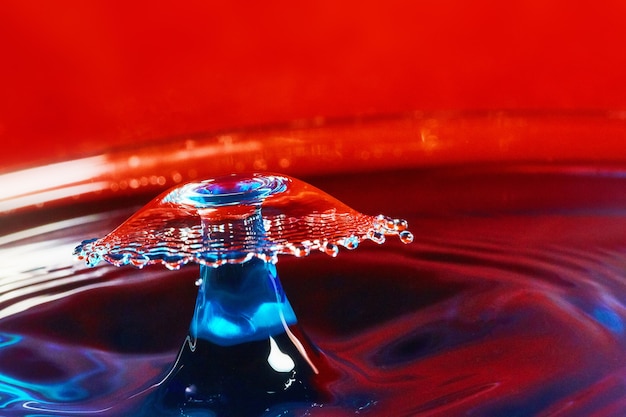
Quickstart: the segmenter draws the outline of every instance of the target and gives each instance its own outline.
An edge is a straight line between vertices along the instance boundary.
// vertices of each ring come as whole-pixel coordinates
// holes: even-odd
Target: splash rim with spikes
[[[302,181],[282,174],[253,173],[249,174],[232,174],[200,181],[188,182],[168,190],[161,194],[112,232],[105,237],[85,240],[75,248],[74,254],[91,268],[104,261],[116,266],[131,265],[138,268],[159,263],[172,270],[180,269],[184,265],[191,262],[216,268],[226,264],[238,264],[257,259],[276,264],[279,255],[306,256],[317,251],[336,257],[341,247],[354,251],[365,239],[382,245],[388,236],[397,236],[403,244],[411,243],[414,239],[406,221],[382,215],[371,216],[360,213],[324,192]]]

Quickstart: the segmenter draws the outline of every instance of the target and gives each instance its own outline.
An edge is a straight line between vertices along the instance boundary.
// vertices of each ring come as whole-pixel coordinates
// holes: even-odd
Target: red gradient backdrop
[[[618,0],[572,2],[536,0],[506,2],[479,0],[352,2],[319,1],[301,5],[290,2],[156,2],[70,1],[41,2],[5,1],[0,6],[0,139],[4,150],[0,155],[0,171],[101,152],[111,146],[136,144],[157,138],[323,117],[336,118],[421,110],[494,109],[604,109],[618,112],[626,109],[626,3]]]

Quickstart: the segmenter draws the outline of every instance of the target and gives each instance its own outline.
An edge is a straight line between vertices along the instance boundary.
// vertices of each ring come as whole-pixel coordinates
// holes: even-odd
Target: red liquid
[[[382,246],[364,243],[355,251],[341,250],[337,258],[314,254],[306,258],[281,257],[277,266],[284,287],[304,329],[326,356],[339,376],[325,387],[334,398],[328,403],[311,407],[285,406],[300,415],[337,416],[365,413],[375,416],[450,416],[463,415],[498,416],[619,416],[626,412],[626,250],[626,179],[623,171],[557,167],[509,167],[440,169],[304,179],[362,211],[406,218],[417,239],[409,246],[391,240]],[[68,257],[35,271],[24,272],[38,265],[36,256],[23,255],[24,268],[15,276],[70,276],[84,281],[69,283],[61,290],[100,286],[5,317],[0,323],[1,332],[29,336],[19,343],[0,349],[0,370],[19,381],[47,383],[84,375],[77,383],[86,393],[73,401],[54,401],[31,389],[31,393],[45,408],[78,411],[112,408],[105,415],[124,415],[137,408],[168,369],[186,333],[195,297],[196,267],[186,267],[179,271],[104,267],[88,270]],[[91,223],[58,229],[0,247],[7,254],[17,258],[15,249],[36,241],[51,242],[56,238],[73,243],[84,237],[101,235],[137,209],[133,207],[101,216]],[[98,206],[75,207],[72,216],[98,210]],[[14,402],[4,413],[20,415],[22,405]],[[58,250],[60,244],[41,249],[41,256]],[[2,312],[15,305],[15,300],[1,304]],[[61,291],[60,287],[39,291],[38,295]],[[15,215],[14,222],[26,221],[25,216]],[[36,298],[32,295],[23,295],[18,301]]]

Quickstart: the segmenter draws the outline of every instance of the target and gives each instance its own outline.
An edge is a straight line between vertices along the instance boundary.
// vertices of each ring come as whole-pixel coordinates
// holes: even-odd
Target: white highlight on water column
[[[295,363],[292,358],[288,355],[281,351],[274,339],[270,335],[269,339],[270,343],[270,352],[267,359],[269,364],[275,371],[280,372],[288,372],[292,371],[295,367]]]

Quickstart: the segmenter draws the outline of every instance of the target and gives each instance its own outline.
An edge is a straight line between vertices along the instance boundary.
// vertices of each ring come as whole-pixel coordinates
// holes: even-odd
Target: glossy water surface
[[[364,213],[382,212],[409,220],[416,239],[411,246],[393,240],[382,246],[364,242],[358,251],[344,251],[336,259],[315,253],[306,258],[284,257],[278,264],[283,285],[304,330],[325,355],[333,374],[326,384],[330,400],[321,403],[276,405],[264,415],[353,416],[622,416],[626,411],[626,172],[614,167],[552,167],[509,167],[437,169],[313,179],[309,181]],[[34,217],[14,215],[0,240],[0,404],[3,415],[140,415],[143,404],[169,370],[188,329],[196,293],[197,268],[186,266],[175,272],[151,265],[139,270],[106,266],[89,270],[70,255],[77,239],[105,234],[146,201],[125,202],[104,211],[96,206],[73,207],[64,219],[58,212],[50,225]]]

